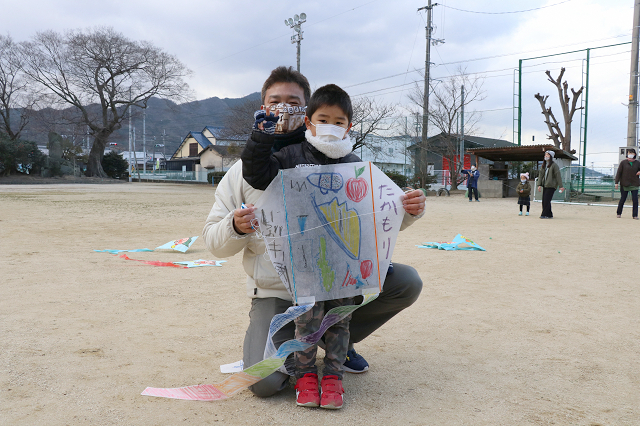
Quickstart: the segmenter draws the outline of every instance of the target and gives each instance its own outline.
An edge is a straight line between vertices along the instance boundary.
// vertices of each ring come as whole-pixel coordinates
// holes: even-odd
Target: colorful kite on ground
[[[286,358],[291,352],[303,350],[316,343],[330,326],[376,298],[382,289],[404,214],[401,198],[404,192],[373,164],[362,162],[281,170],[256,204],[257,237],[263,237],[273,266],[296,304],[272,319],[264,355],[264,360],[231,376],[219,384],[190,386],[182,388],[146,388],[143,395],[183,399],[211,401],[225,399],[266,377],[282,367]],[[326,313],[318,332],[285,342],[276,350],[272,337],[283,326],[311,308],[315,302],[356,296],[363,295],[363,304],[337,307]],[[239,362],[225,369],[241,368]]]
[[[123,250],[115,250],[111,249],[99,250],[93,250],[96,252],[105,252],[116,255],[122,252],[152,252],[155,250],[145,248],[143,249]]]
[[[430,248],[449,251],[452,250],[472,250],[487,251],[473,241],[459,234],[450,242],[426,242],[416,246],[419,248]]]
[[[178,251],[185,253],[195,241],[199,237],[195,236],[196,237],[185,238],[173,241],[170,241],[156,248],[156,250],[161,249],[170,249]]]
[[[227,260],[208,260],[198,259],[200,260],[172,262],[179,265],[184,265],[188,268],[199,267],[210,266],[214,266],[221,267],[223,262],[224,264]]]

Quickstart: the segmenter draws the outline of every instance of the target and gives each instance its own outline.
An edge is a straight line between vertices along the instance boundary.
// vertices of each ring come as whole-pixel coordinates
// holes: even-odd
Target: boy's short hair
[[[306,111],[307,117],[311,118],[318,108],[325,106],[338,106],[347,116],[349,123],[352,123],[353,113],[353,107],[349,95],[345,91],[335,84],[329,84],[316,89],[308,103]]]
[[[296,83],[303,91],[305,99],[305,104],[308,104],[311,96],[311,91],[309,83],[306,77],[298,71],[293,69],[292,67],[279,66],[273,70],[263,85],[261,92],[261,98],[263,103],[264,103],[266,92],[271,86],[277,83]]]

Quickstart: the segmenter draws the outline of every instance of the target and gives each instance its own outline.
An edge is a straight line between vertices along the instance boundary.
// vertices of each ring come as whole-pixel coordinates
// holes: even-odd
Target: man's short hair
[[[335,84],[329,84],[316,89],[307,105],[306,114],[310,119],[319,107],[326,106],[337,106],[344,112],[350,124],[352,122],[353,114],[353,107],[349,96],[345,91]]]
[[[309,103],[311,92],[309,83],[306,77],[298,71],[293,69],[292,67],[279,66],[272,71],[270,75],[264,83],[261,92],[262,101],[264,104],[266,92],[272,85],[279,83],[296,83],[303,91],[305,101],[305,105]]]

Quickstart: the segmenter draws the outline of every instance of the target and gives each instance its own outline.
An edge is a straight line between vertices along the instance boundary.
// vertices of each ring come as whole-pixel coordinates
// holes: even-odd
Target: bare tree
[[[373,99],[365,97],[352,99],[353,113],[351,135],[354,151],[363,146],[368,145],[367,136],[372,135],[381,136],[381,134],[390,130],[395,126],[397,121],[394,117],[396,113],[396,106],[391,104],[385,104],[377,102]]]
[[[568,94],[568,84],[566,80],[562,83],[562,78],[566,69],[563,66],[557,79],[552,78],[549,70],[545,71],[549,81],[555,85],[557,89],[563,116],[564,124],[564,134],[561,129],[560,124],[554,115],[550,107],[546,107],[546,102],[549,96],[543,96],[538,93],[534,96],[539,102],[542,109],[542,113],[545,117],[545,123],[547,124],[549,131],[548,139],[552,140],[556,147],[568,152],[575,152],[575,150],[571,151],[571,124],[576,111],[583,108],[577,106],[577,102],[585,86],[582,86],[577,92],[571,87],[572,97],[570,98]]]
[[[459,126],[461,122],[460,117],[463,106],[466,110],[464,118],[464,134],[469,135],[477,132],[477,124],[481,117],[480,113],[473,111],[468,111],[467,107],[474,102],[483,100],[485,96],[482,88],[484,81],[483,76],[470,77],[463,68],[459,68],[457,74],[449,77],[435,86],[431,86],[429,112],[429,123],[435,127],[440,133],[439,142],[429,146],[428,150],[441,156],[448,161],[452,189],[457,189],[458,182],[463,165],[463,158],[459,158],[460,131]],[[410,101],[420,109],[423,104],[423,89],[417,82],[413,89],[408,96]],[[421,180],[427,181],[426,161],[422,160],[418,165],[422,170],[416,170],[420,175]],[[464,86],[464,101],[462,97],[462,86]]]
[[[261,109],[262,103],[261,98],[253,99],[250,98],[236,105],[229,108],[229,113],[224,121],[224,128],[222,131],[221,136],[229,138],[238,138],[247,139],[251,133],[252,127],[255,121],[254,117],[254,113]]]
[[[149,99],[153,96],[176,100],[187,100],[190,95],[187,84],[182,79],[192,73],[178,59],[147,42],[131,41],[111,28],[99,28],[85,31],[79,30],[69,31],[63,35],[52,31],[38,33],[31,42],[22,44],[22,53],[25,63],[25,73],[48,92],[51,98],[61,106],[72,105],[78,114],[68,119],[87,125],[94,138],[87,167],[87,175],[106,177],[101,164],[110,135],[121,127],[132,107],[145,108]]]
[[[27,125],[33,113],[36,102],[37,95],[29,84],[22,69],[23,64],[21,55],[19,53],[19,45],[13,42],[12,37],[0,35],[0,131],[6,134],[10,140],[16,140]],[[13,116],[14,112],[18,117]]]

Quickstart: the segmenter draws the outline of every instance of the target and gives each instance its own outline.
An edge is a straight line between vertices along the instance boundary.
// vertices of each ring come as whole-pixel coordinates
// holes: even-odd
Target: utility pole
[[[129,147],[128,145],[129,153],[128,158],[129,168],[129,172],[128,174],[129,176],[128,180],[131,184],[132,180],[132,166],[131,168],[132,160],[131,162],[132,154],[131,150],[132,148],[132,133],[131,112],[131,106],[128,107],[129,123]],[[129,95],[129,99],[131,102],[131,88],[130,86]]]
[[[306,13],[302,13],[298,16],[296,13],[293,18],[285,19],[285,24],[291,28],[296,32],[291,38],[291,44],[297,43],[297,71],[300,72],[300,44],[303,39],[303,32],[301,29],[301,24],[306,22]]]
[[[628,118],[627,147],[635,147],[638,142],[638,137],[637,133],[638,125],[638,83],[639,73],[640,23],[640,0],[635,0],[634,9],[631,55],[630,78],[629,95]]]
[[[146,154],[147,156],[146,149],[146,105],[144,109],[143,107],[143,155],[144,157],[143,170],[146,177],[146,165],[147,159]]]
[[[464,84],[461,87],[461,106],[460,131],[461,135],[460,144],[460,155],[459,159],[461,166],[461,170],[464,166],[464,115],[465,97]]]
[[[420,163],[424,163],[423,165],[425,175],[428,168],[427,162],[428,156],[427,148],[428,132],[429,101],[430,81],[430,49],[432,42],[432,32],[433,28],[432,21],[432,10],[434,6],[439,5],[436,3],[432,4],[431,0],[428,0],[427,6],[418,9],[418,12],[425,9],[427,10],[426,42],[426,53],[425,64],[424,87],[423,110],[422,137],[420,155]]]

